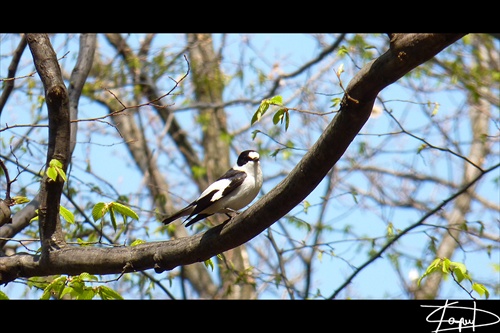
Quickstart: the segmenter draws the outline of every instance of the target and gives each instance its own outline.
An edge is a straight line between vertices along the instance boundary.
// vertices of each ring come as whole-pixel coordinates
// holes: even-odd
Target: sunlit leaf
[[[56,181],[58,173],[57,172],[55,169],[56,168],[48,168],[46,173],[48,178],[52,180],[52,181]]]
[[[117,229],[117,224],[116,220],[115,211],[113,208],[113,206],[112,205],[110,210],[109,208],[110,218],[111,222],[114,230],[115,232]]]
[[[214,265],[211,259],[208,259],[204,261],[204,263],[206,267],[210,267],[213,272],[214,266]]]
[[[123,297],[116,291],[106,286],[100,286],[97,291],[99,296],[104,300],[123,300]]]
[[[145,241],[140,239],[137,239],[131,243],[130,246],[134,246],[145,243]]]
[[[106,204],[102,202],[98,202],[100,203],[95,204],[92,211],[92,215],[94,222],[96,222],[102,218],[107,211],[108,209]]]
[[[139,217],[137,213],[129,207],[120,203],[114,202],[113,205],[113,209],[123,215],[131,218],[135,220],[139,220]]]
[[[276,95],[269,99],[269,103],[273,104],[282,105],[283,101],[283,100],[282,96],[278,95]]]
[[[66,208],[65,207],[61,205],[60,208],[60,214],[65,220],[71,224],[74,224],[75,220],[74,214]]]
[[[484,295],[486,299],[488,299],[490,294],[487,288],[482,284],[477,283],[473,283],[472,285],[472,289],[477,292],[480,296],[482,296]]]
[[[14,196],[10,199],[14,200],[15,204],[21,204],[26,203],[31,201],[26,197],[22,196]]]

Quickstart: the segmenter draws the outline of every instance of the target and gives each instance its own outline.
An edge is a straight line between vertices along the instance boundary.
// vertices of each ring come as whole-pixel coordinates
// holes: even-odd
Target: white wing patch
[[[217,191],[212,197],[209,201],[214,202],[222,198],[222,195],[224,190],[231,182],[231,180],[227,179],[220,179],[212,184],[206,189],[204,190],[200,196],[200,198],[204,197],[211,192],[215,190],[217,190]]]

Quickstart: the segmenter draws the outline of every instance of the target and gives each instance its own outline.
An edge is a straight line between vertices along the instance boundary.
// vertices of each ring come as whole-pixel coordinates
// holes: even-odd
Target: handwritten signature
[[[474,301],[473,307],[453,306],[459,302],[449,303],[447,299],[443,306],[427,305],[421,305],[421,307],[437,308],[426,317],[426,321],[430,323],[438,323],[436,330],[432,331],[434,333],[453,330],[458,330],[460,333],[464,329],[472,328],[472,331],[475,331],[475,328],[493,325],[500,322],[500,317],[494,313],[484,310],[476,308],[476,302]],[[454,309],[467,310],[472,312],[468,318],[460,317],[459,319],[451,316],[446,317],[445,312],[449,309]],[[477,312],[481,312],[490,315],[497,320],[480,324],[476,323],[476,316]],[[450,327],[446,328],[441,328],[443,323],[447,323]],[[432,319],[435,313],[439,319]],[[440,310],[441,311],[440,318],[439,315]]]

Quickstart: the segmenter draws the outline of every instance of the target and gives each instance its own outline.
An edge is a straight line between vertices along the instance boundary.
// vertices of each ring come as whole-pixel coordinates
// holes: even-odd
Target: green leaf
[[[282,105],[283,101],[283,99],[281,95],[276,95],[269,99],[269,101],[271,104],[275,104]]]
[[[204,261],[204,263],[206,267],[210,267],[213,272],[214,266],[214,265],[211,259],[208,259]]]
[[[47,170],[47,175],[51,180],[56,181],[57,179],[57,175],[60,175],[63,180],[67,182],[67,178],[65,173],[63,169],[62,170],[63,165],[60,161],[56,159],[52,159],[49,163],[49,167]]]
[[[341,98],[337,97],[336,97],[332,99],[332,105],[329,107],[333,107],[331,108],[339,106],[341,102]]]
[[[452,269],[454,274],[456,278],[459,283],[465,279],[466,278],[470,280],[469,276],[468,276],[466,267],[463,263],[455,262],[450,262],[450,268]]]
[[[67,178],[65,173],[64,170],[60,168],[56,168],[57,173],[58,173],[65,182],[67,182]]]
[[[21,196],[15,196],[10,199],[14,200],[15,204],[21,204],[26,203],[30,201],[27,197]]]
[[[62,168],[62,162],[58,161],[60,160],[55,159],[51,159],[51,161],[49,163],[49,167],[60,168]]]
[[[8,296],[4,293],[1,291],[0,292],[0,300],[9,300]]]
[[[46,175],[47,173],[47,177],[53,181],[56,181],[57,177],[57,170],[56,172],[55,168],[49,167],[47,170]]]
[[[102,300],[123,300],[123,298],[119,293],[112,289],[106,286],[100,286],[97,291]]]
[[[279,109],[275,114],[273,117],[273,124],[276,125],[280,122],[282,122],[284,117],[285,109]]]
[[[97,276],[88,273],[86,272],[82,272],[78,277],[78,279],[83,280],[93,281],[97,281],[99,280]]]
[[[427,149],[427,144],[423,143],[425,144],[421,144],[417,150],[417,154],[421,154],[419,153],[424,150],[426,147]]]
[[[137,239],[131,243],[130,246],[134,246],[145,243],[145,241],[140,239]]]
[[[95,205],[94,206],[92,212],[92,216],[94,220],[94,222],[96,222],[101,219],[108,210],[108,208],[106,204],[102,202],[100,202]]]
[[[483,296],[483,294],[486,298],[487,300],[489,297],[489,292],[487,288],[482,284],[477,283],[473,283],[472,285],[472,289],[477,292],[480,296]]]
[[[308,211],[308,209],[311,205],[310,204],[307,200],[304,200],[303,203],[303,210],[306,215]]]
[[[251,125],[252,125],[256,122],[258,122],[268,109],[270,105],[270,99],[264,99],[266,100],[262,100],[257,110],[254,114],[251,121]]]
[[[109,210],[111,222],[115,232],[116,232],[117,228],[116,218],[115,215],[114,210],[112,205],[111,204],[111,209]]]
[[[252,130],[252,140],[256,140],[255,139],[258,133],[260,133],[262,132],[258,130],[254,130],[253,132]]]
[[[394,236],[394,227],[392,223],[390,223],[392,222],[388,223],[387,228],[387,237],[389,238],[393,238]]]
[[[440,104],[439,106],[439,103],[436,102],[432,104],[434,104],[434,107],[431,114],[431,117],[435,116],[438,112]],[[430,107],[430,103],[429,101],[429,105]]]
[[[417,286],[420,286],[421,280],[425,277],[439,269],[442,264],[442,259],[440,258],[436,258],[428,267],[424,273],[419,279],[417,282]]]
[[[290,118],[289,114],[288,109],[286,109],[285,116],[285,131],[287,131],[289,127],[290,122]]]
[[[124,216],[127,216],[133,219],[138,220],[139,220],[139,217],[137,213],[133,210],[127,206],[120,203],[114,202],[113,205],[113,209],[115,210]]]
[[[442,261],[442,272],[446,274],[450,272],[451,261],[447,258],[444,258]]]
[[[96,291],[92,288],[88,287],[84,287],[76,296],[76,299],[79,300],[89,300],[93,299],[96,294]]]
[[[53,295],[55,295],[55,297],[60,298],[61,293],[64,291],[65,284],[67,280],[67,276],[59,276],[55,278],[54,279],[54,280],[45,287],[42,295],[40,299],[44,300],[48,300]]]
[[[60,208],[60,214],[65,220],[71,224],[74,224],[75,220],[73,213],[66,208],[61,205]]]

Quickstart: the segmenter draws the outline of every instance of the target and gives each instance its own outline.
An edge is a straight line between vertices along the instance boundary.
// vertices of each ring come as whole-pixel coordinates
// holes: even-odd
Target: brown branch
[[[49,139],[46,164],[48,168],[51,159],[56,159],[62,163],[63,171],[67,170],[69,157],[70,135],[69,98],[62,76],[56,54],[52,47],[48,34],[26,34],[26,38],[35,63],[35,67],[39,75],[44,87],[49,119]],[[51,249],[65,246],[64,238],[61,227],[59,214],[60,202],[64,181],[50,181],[45,173],[41,183],[39,197],[40,203],[38,208],[42,253],[47,254]]]

